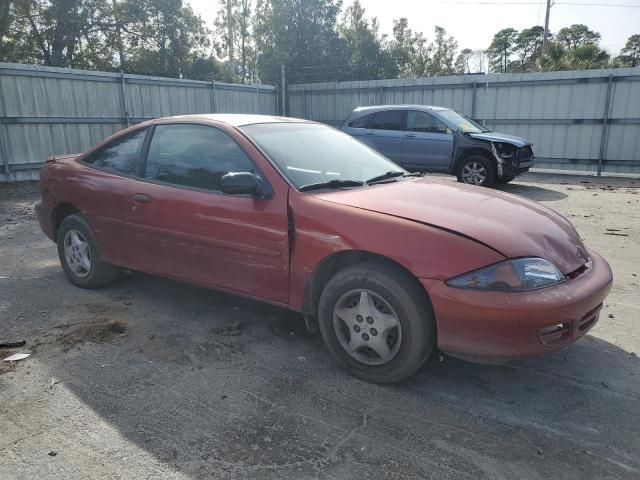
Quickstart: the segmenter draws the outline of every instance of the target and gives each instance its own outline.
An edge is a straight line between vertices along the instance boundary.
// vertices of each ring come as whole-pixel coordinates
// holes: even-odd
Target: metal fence
[[[44,158],[50,155],[83,151],[94,144],[128,125],[156,117],[182,114],[219,112],[276,114],[278,109],[275,86],[266,85],[243,85],[185,80],[112,73],[84,71],[25,65],[0,63],[0,181],[36,179]]]
[[[636,174],[640,173],[640,68],[555,72],[545,73],[473,75],[411,79],[361,81],[288,85],[288,113],[292,116],[310,119],[338,126],[356,106],[388,104],[419,104],[452,107],[468,115],[492,129],[524,137],[533,141],[537,167],[564,170]]]

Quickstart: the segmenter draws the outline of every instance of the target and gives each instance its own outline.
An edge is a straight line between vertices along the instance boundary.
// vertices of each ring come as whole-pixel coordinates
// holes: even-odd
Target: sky
[[[434,26],[438,25],[443,27],[457,39],[460,48],[482,49],[488,47],[494,34],[504,28],[512,27],[518,30],[536,25],[544,25],[544,20],[546,0],[360,0],[369,17],[374,16],[378,18],[382,33],[390,34],[392,30],[393,20],[404,16],[408,18],[410,27],[416,31],[422,31],[428,40],[432,40]],[[585,24],[602,35],[601,45],[613,54],[617,54],[624,45],[628,37],[634,34],[640,34],[640,0],[557,0],[551,9],[550,30],[556,33],[560,28],[577,23]],[[193,9],[202,16],[208,26],[212,29],[219,5],[218,0],[184,0],[192,5]],[[350,4],[352,0],[343,0],[344,5]]]

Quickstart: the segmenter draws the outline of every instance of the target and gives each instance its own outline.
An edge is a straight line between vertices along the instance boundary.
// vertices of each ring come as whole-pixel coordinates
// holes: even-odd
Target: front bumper
[[[432,300],[436,318],[438,334],[438,347],[442,351],[463,356],[481,358],[509,358],[536,355],[562,348],[584,335],[597,321],[600,308],[612,285],[612,272],[607,262],[597,252],[589,251],[592,268],[562,284],[534,291],[514,293],[481,291],[451,287],[440,280],[420,279]]]
[[[35,210],[39,223],[41,229],[46,236],[50,239],[55,242],[54,234],[53,230],[52,217],[52,213],[50,209],[46,208],[42,202],[40,202],[35,205]]]

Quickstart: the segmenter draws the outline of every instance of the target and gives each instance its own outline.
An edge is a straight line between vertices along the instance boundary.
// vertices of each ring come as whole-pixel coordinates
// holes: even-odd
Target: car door
[[[406,113],[404,110],[383,110],[356,119],[348,124],[346,131],[350,134],[378,151],[391,160],[399,164],[402,159],[402,150],[403,130],[405,125]]]
[[[408,170],[448,171],[453,148],[453,131],[435,116],[423,111],[409,110],[407,114],[407,127],[403,133],[402,156],[402,166]]]
[[[83,213],[87,218],[94,232],[102,256],[104,260],[117,265],[128,266],[130,261],[129,251],[126,247],[125,236],[125,222],[130,206],[130,201],[136,190],[138,183],[135,178],[148,128],[141,128],[121,135],[83,157],[80,162],[92,168],[79,170],[77,174],[85,177],[75,179],[73,196],[77,199],[74,203],[79,205]]]
[[[136,266],[141,270],[259,297],[281,303],[288,301],[289,263],[287,208],[287,191],[280,189],[268,198],[257,198],[247,195],[228,195],[220,193],[220,180],[225,173],[250,171],[266,182],[265,178],[244,150],[224,130],[208,125],[180,123],[156,125],[148,148],[138,192],[132,199],[132,210],[127,226],[130,243],[137,253]]]

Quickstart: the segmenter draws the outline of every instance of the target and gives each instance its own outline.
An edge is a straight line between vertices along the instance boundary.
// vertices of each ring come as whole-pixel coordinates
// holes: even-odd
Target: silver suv
[[[345,132],[357,138],[409,171],[441,172],[456,175],[460,182],[490,187],[495,183],[507,183],[534,165],[534,157],[531,142],[519,137],[490,131],[463,114],[452,109],[434,106],[414,105],[388,105],[356,108],[340,127]]]

